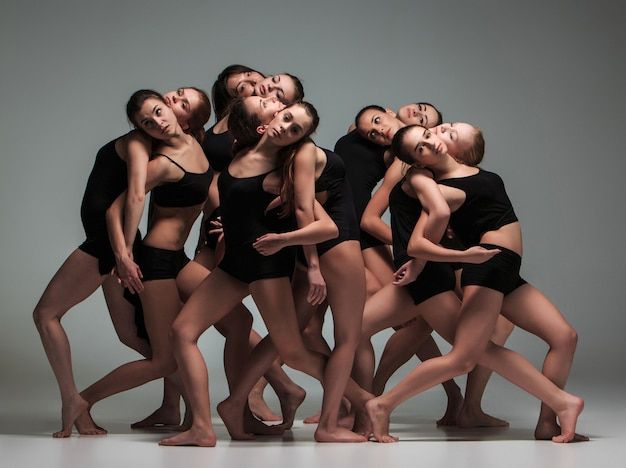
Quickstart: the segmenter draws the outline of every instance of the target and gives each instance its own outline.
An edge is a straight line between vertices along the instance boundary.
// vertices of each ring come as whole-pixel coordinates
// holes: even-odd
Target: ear
[[[386,109],[386,113],[390,115],[395,118],[397,115],[395,111],[391,109],[387,108]]]
[[[182,129],[186,132],[188,129],[189,131],[190,126],[189,122],[185,122],[181,124],[180,124]]]
[[[263,135],[266,131],[268,127],[268,125],[266,124],[262,125],[261,125],[256,128],[256,132],[261,135]]]

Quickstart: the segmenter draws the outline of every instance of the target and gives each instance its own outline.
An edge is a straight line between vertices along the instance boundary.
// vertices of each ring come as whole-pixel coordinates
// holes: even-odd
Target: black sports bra
[[[186,171],[181,165],[177,163],[168,156],[160,153],[154,153],[155,156],[163,156],[182,170],[184,174],[182,178],[174,182],[163,184],[152,189],[152,198],[155,204],[162,207],[189,207],[202,204],[208,196],[208,188],[212,179],[213,172],[210,166],[205,173],[194,173]]]

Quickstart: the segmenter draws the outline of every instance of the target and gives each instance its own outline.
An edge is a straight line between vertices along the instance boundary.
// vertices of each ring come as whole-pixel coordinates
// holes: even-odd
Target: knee
[[[168,376],[177,371],[177,364],[173,356],[165,357],[154,359],[153,360],[154,371],[157,377],[157,378]]]
[[[40,332],[44,331],[47,325],[53,320],[58,320],[51,308],[39,305],[37,305],[33,312],[33,320],[36,327]]]
[[[570,326],[566,326],[563,330],[562,329],[556,338],[550,342],[551,349],[561,349],[573,353],[576,348],[578,340],[578,335],[575,329]]]
[[[286,349],[280,350],[280,356],[283,360],[286,365],[294,369],[298,369],[302,366],[302,362],[306,359],[307,352],[304,347],[301,348],[291,347]]]
[[[455,375],[461,375],[466,374],[472,371],[476,365],[478,360],[477,357],[471,354],[467,354],[455,353],[452,352],[448,355],[451,361],[450,364],[451,369],[453,369]]]
[[[183,346],[187,344],[191,344],[195,343],[196,339],[190,328],[182,324],[175,321],[169,333],[170,341],[174,347],[178,347]]]

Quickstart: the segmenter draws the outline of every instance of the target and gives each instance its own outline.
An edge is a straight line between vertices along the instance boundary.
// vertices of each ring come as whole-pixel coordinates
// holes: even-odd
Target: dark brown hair
[[[139,123],[135,120],[136,113],[137,114],[146,100],[150,98],[156,98],[164,104],[166,104],[163,96],[159,92],[148,89],[142,89],[133,93],[126,104],[126,114],[129,121],[135,128],[140,129]]]
[[[264,76],[264,74],[244,65],[234,64],[228,66],[219,74],[212,87],[212,92],[211,90],[213,104],[216,117],[216,122],[220,120],[227,114],[228,106],[238,96],[232,96],[227,88],[226,82],[229,77],[236,74],[247,72],[257,72]]]

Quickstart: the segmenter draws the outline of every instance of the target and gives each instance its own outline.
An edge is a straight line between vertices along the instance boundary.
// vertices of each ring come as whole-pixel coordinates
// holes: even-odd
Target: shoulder
[[[416,167],[411,165],[406,172],[406,179],[414,189],[421,190],[429,188],[436,187],[436,183],[431,172],[425,169]]]

